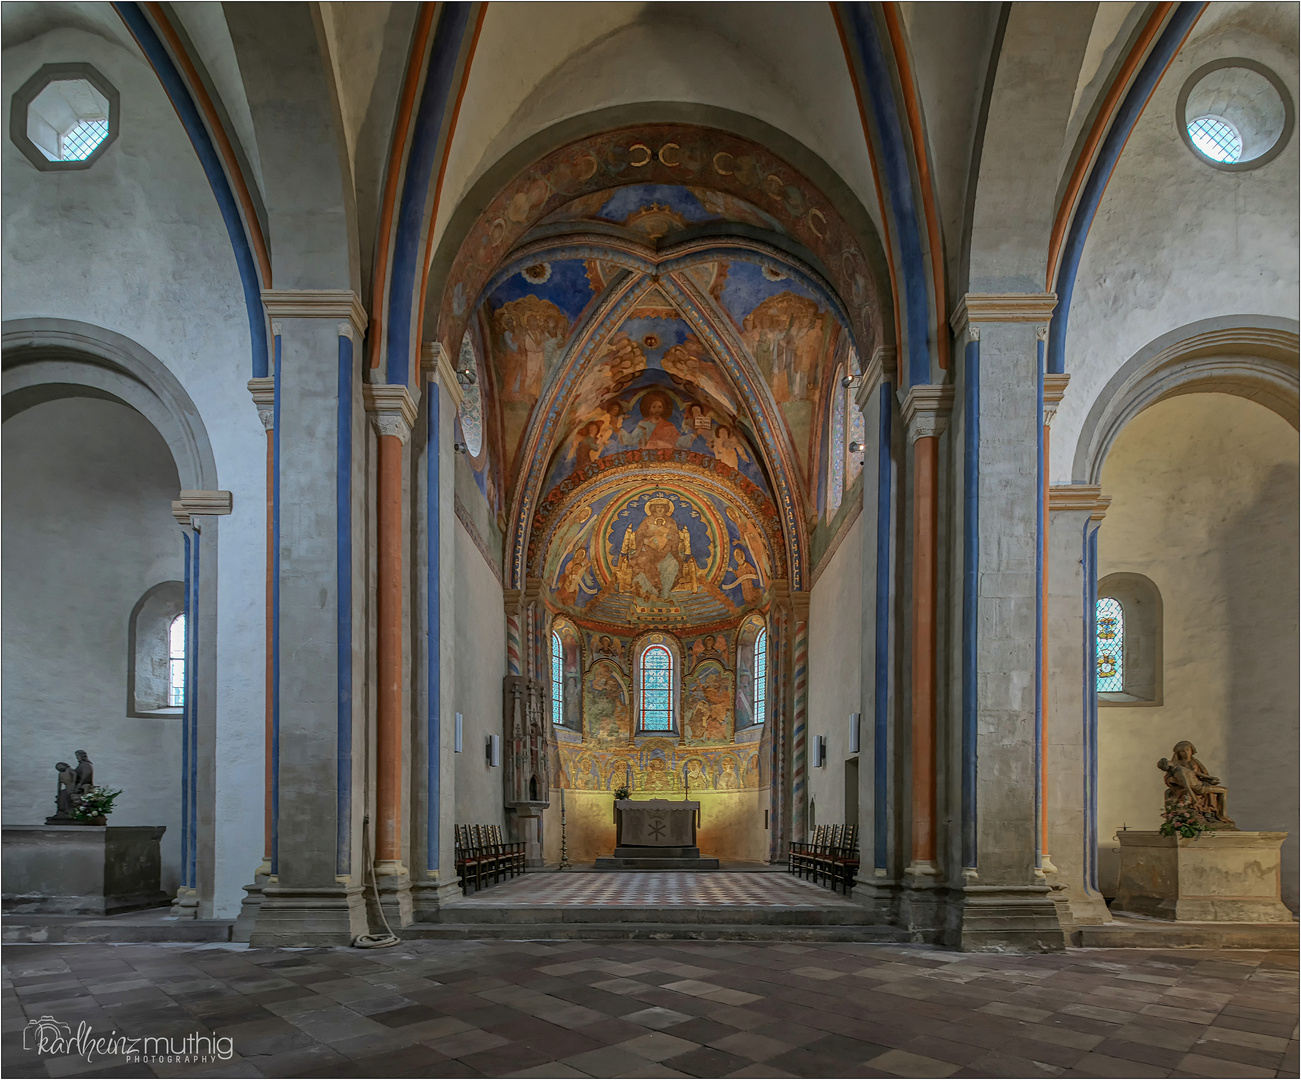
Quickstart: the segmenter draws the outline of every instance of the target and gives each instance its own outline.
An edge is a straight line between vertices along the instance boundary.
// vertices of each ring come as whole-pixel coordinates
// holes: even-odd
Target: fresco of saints
[[[632,592],[646,600],[667,599],[682,573],[684,556],[680,531],[673,516],[674,506],[670,499],[649,499],[645,505],[645,518],[635,531],[625,532],[620,551],[621,568],[625,567]]]
[[[538,396],[551,353],[564,339],[568,326],[565,316],[554,303],[531,294],[505,304],[496,314],[495,320],[507,357],[502,397],[509,401],[531,401]]]
[[[702,761],[698,758],[690,758],[685,764],[685,776],[687,787],[696,790],[705,790],[708,786],[708,778],[704,771]]]
[[[748,561],[742,548],[737,547],[734,553],[734,560],[735,566],[733,580],[729,582],[725,580],[719,584],[724,591],[740,587],[744,603],[749,604],[756,602],[762,596],[762,591],[759,585],[759,576],[757,571]]]
[[[626,727],[627,695],[622,682],[607,663],[599,663],[594,666],[589,676],[584,713],[585,726],[588,736],[603,746],[616,745],[626,741],[627,733]]]
[[[728,680],[721,670],[710,670],[700,678],[693,693],[694,705],[688,721],[687,735],[693,740],[719,742],[727,740],[727,722],[729,691]]]
[[[571,443],[569,456],[575,460],[575,470],[583,468],[598,458],[604,446],[604,440],[599,439],[602,425],[599,421],[593,420],[580,427]]]
[[[705,350],[696,338],[690,336],[682,343],[671,346],[663,355],[661,366],[679,385],[692,390],[701,390],[732,413],[736,412],[737,404],[729,388],[714,364],[701,358]]]
[[[759,583],[762,587],[773,575],[772,563],[768,551],[767,543],[761,531],[747,515],[734,510],[732,506],[727,505],[724,510],[728,518],[736,527],[745,546],[756,560],[756,568],[760,574]]]
[[[742,785],[740,776],[738,772],[736,760],[730,756],[722,758],[722,769],[717,786],[718,790],[740,790]]]
[[[609,349],[603,356],[596,369],[598,380],[603,390],[616,393],[621,391],[646,369],[647,361],[640,345],[626,334],[618,334],[609,341]]]
[[[650,390],[640,398],[639,407],[643,419],[629,433],[619,432],[619,441],[625,445],[649,449],[688,447],[695,437],[694,432],[682,433],[670,419],[673,410],[672,401],[662,391]]]

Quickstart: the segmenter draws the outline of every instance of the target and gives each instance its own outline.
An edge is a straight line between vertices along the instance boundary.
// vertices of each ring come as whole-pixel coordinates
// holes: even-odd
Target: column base
[[[904,871],[904,878],[898,888],[898,924],[909,934],[909,940],[919,943],[940,944],[949,936],[947,932],[949,889],[938,879],[933,863],[914,863]]]
[[[404,866],[399,874],[391,872],[392,867],[398,864],[376,866],[375,883],[378,887],[379,897],[389,928],[396,933],[400,928],[411,924],[413,920],[411,880]],[[375,891],[371,887],[363,890],[367,915],[372,934],[384,932],[384,921],[375,905]]]
[[[349,945],[358,936],[368,932],[365,907],[361,886],[349,884],[318,888],[299,888],[268,882],[262,889],[263,899],[257,910],[254,926],[248,943],[255,947],[315,947]]]
[[[243,887],[246,895],[241,904],[241,908],[232,929],[231,941],[247,943],[256,923],[257,913],[263,901],[263,890],[269,880],[269,866],[265,861],[255,872],[254,882]],[[267,871],[262,870],[265,865]]]
[[[172,902],[172,915],[181,918],[198,918],[199,895],[197,889],[183,886],[178,889],[176,896]]]
[[[1062,951],[1067,943],[1055,902],[1047,885],[1009,886],[967,884],[954,898],[956,922],[953,935],[948,943],[963,951],[1024,952]]]
[[[448,902],[461,897],[462,893],[458,882],[453,871],[447,879],[436,873],[427,876],[423,881],[419,880],[412,882],[410,891],[414,922],[438,922],[441,918],[441,910]]]

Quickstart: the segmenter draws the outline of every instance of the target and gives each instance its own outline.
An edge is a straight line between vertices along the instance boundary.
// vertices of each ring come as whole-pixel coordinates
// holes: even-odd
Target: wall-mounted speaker
[[[487,743],[487,760],[489,767],[496,768],[501,766],[501,756],[502,736],[495,734],[488,736]]]
[[[463,715],[458,712],[455,715],[454,742],[454,752],[459,753],[463,752]]]
[[[860,752],[860,735],[861,713],[857,712],[852,712],[849,717],[849,754],[856,754]]]

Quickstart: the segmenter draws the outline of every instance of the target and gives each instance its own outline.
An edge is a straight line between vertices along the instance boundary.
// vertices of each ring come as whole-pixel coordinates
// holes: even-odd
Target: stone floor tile
[[[925,1078],[934,1077],[948,1077],[958,1070],[959,1066],[952,1063],[898,1049],[892,1049],[865,1062],[868,1066],[896,1076]]]
[[[1221,1078],[1238,1078],[1271,1077],[1276,1075],[1276,1069],[1233,1062],[1218,1058],[1195,1053],[1186,1055],[1178,1061],[1177,1066],[1181,1071],[1206,1077]]]
[[[1033,1007],[1005,1002],[990,1002],[979,1007],[976,1011],[1022,1020],[1034,1022],[1045,1020],[1052,1015],[1052,1011]]]
[[[1092,1005],[1085,1002],[1078,1002],[1066,1006],[1058,1011],[1072,1015],[1089,1018],[1116,1024],[1123,1024],[1132,1019],[1133,1013],[1129,1011]]]
[[[1280,1068],[1283,1056],[1283,1050],[1273,1051],[1214,1041],[1199,1041],[1193,1049],[1194,1053],[1202,1056],[1216,1058],[1232,1062],[1267,1068],[1273,1070]]]
[[[577,1033],[585,1035],[605,1045],[614,1045],[643,1034],[646,1029],[640,1025],[628,1022],[626,1018],[611,1018],[576,1030]]]
[[[673,1010],[655,1006],[627,1014],[622,1018],[627,1022],[658,1030],[662,1030],[688,1021],[692,1019],[690,1015]]]
[[[551,1062],[516,1072],[505,1074],[509,1077],[522,1078],[540,1078],[540,1080],[568,1080],[568,1078],[584,1078],[590,1075],[560,1062]],[[429,1075],[437,1075],[435,1072]]]
[[[1288,1049],[1289,1040],[1283,1037],[1227,1028],[1211,1026],[1197,1043],[1219,1042],[1268,1051],[1282,1053]]]
[[[767,1078],[780,1078],[780,1079],[797,1077],[798,1074],[788,1072],[775,1068],[770,1063],[751,1065],[726,1075],[730,1078],[740,1078],[760,1080]]]
[[[510,1040],[498,1034],[478,1029],[472,1029],[452,1035],[426,1041],[424,1043],[446,1058],[463,1058],[469,1055],[507,1045]]]
[[[1091,1050],[1104,1040],[1104,1036],[1081,1032],[1049,1022],[1026,1024],[1021,1034],[1024,1038],[1085,1050]]]
[[[647,1059],[615,1046],[608,1046],[566,1058],[562,1063],[582,1072],[589,1076],[604,1077],[619,1075],[645,1066]]]
[[[614,1048],[625,1050],[649,1061],[658,1062],[687,1053],[700,1048],[699,1044],[663,1031],[653,1031],[619,1044]]]
[[[708,1045],[712,1048],[751,1061],[760,1062],[776,1057],[793,1049],[790,1043],[753,1031],[737,1032],[714,1039]]]
[[[696,1077],[716,1077],[724,1075],[750,1064],[749,1059],[717,1049],[705,1047],[699,1047],[687,1052],[666,1059],[661,1063],[686,1075]]]

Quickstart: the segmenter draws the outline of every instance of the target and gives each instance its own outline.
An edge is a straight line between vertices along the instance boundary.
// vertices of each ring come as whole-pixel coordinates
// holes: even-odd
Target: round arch
[[[1299,417],[1298,324],[1293,320],[1263,316],[1227,316],[1190,323],[1159,337],[1140,350],[1115,373],[1094,401],[1077,441],[1072,471],[1073,483],[1098,484],[1107,455],[1122,429],[1138,413],[1162,400],[1183,394],[1205,392],[1232,394],[1254,400],[1277,413],[1296,429]]]

